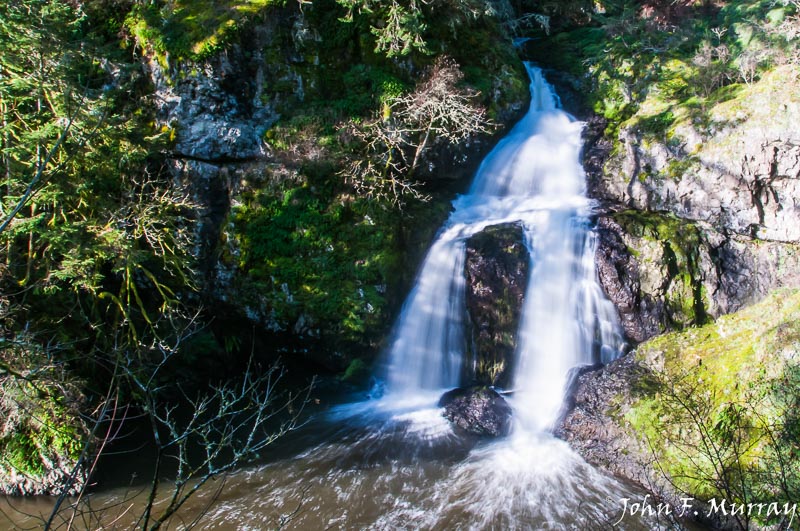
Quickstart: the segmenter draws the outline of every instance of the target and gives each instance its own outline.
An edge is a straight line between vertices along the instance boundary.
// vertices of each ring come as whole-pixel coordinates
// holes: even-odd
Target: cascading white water
[[[558,99],[538,68],[526,63],[531,80],[531,104],[528,112],[483,161],[468,193],[454,201],[454,210],[423,263],[416,284],[401,313],[389,355],[388,390],[391,395],[404,396],[459,385],[464,355],[464,275],[465,239],[489,226],[509,222],[521,222],[531,257],[531,273],[519,332],[514,403],[521,428],[540,432],[550,426],[558,412],[569,372],[576,365],[611,360],[618,352],[622,343],[613,306],[605,300],[596,280],[594,265],[594,236],[589,229],[590,204],[585,195],[585,177],[580,161],[582,124],[558,108]]]

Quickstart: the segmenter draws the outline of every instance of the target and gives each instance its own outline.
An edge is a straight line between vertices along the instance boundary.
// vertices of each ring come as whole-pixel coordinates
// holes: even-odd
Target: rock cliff
[[[590,194],[599,200],[602,213],[597,221],[600,240],[597,253],[598,271],[604,288],[619,310],[628,339],[636,344],[665,331],[702,323],[762,299],[771,289],[800,283],[798,185],[800,178],[800,142],[791,124],[800,118],[800,107],[796,94],[783,95],[779,80],[790,73],[779,68],[760,81],[743,89],[734,100],[711,106],[702,121],[692,115],[678,120],[670,131],[646,129],[648,112],[623,124],[615,144],[601,134],[607,123],[598,117],[588,121],[585,157]]]
[[[770,438],[790,433],[794,415],[785,405],[796,403],[783,389],[797,377],[795,326],[796,287],[800,285],[800,138],[794,125],[800,118],[797,88],[797,63],[764,70],[761,76],[685,102],[665,96],[670,79],[640,77],[626,86],[629,105],[623,112],[606,109],[606,119],[578,107],[586,122],[584,159],[590,195],[597,200],[597,272],[603,288],[617,308],[626,337],[635,350],[607,366],[579,376],[567,412],[555,431],[590,462],[638,482],[671,504],[686,495],[702,500],[723,496],[729,500],[777,500],[796,495],[792,480],[779,488],[768,487],[773,469],[795,479],[796,469],[779,465],[785,451]],[[722,518],[704,523],[725,528],[749,528],[771,522]],[[565,86],[579,87],[583,81],[569,75],[560,77]],[[579,98],[568,97],[564,101],[581,103]]]
[[[344,7],[330,0],[309,5],[293,4],[268,7],[269,16],[255,17],[230,36],[223,50],[198,58],[176,58],[152,52],[146,55],[146,68],[154,86],[158,122],[173,140],[168,157],[175,178],[187,187],[195,204],[196,254],[202,279],[200,297],[218,324],[233,335],[259,336],[280,351],[297,353],[322,367],[341,372],[357,355],[375,353],[430,238],[444,215],[451,196],[470,177],[492,141],[492,135],[473,136],[458,144],[431,142],[413,176],[432,192],[433,202],[426,207],[399,212],[354,196],[342,172],[352,140],[344,126],[351,115],[360,118],[389,110],[383,97],[411,89],[433,61],[433,56],[414,54],[393,58],[378,53],[370,27],[346,22]],[[454,58],[467,74],[466,83],[481,84],[480,98],[496,125],[510,124],[525,107],[524,69],[503,67],[496,57],[516,58],[510,40],[493,13],[451,22],[471,29],[469,43],[452,39],[450,26],[430,27],[427,32],[440,38],[441,54]],[[312,263],[326,264],[316,272]]]

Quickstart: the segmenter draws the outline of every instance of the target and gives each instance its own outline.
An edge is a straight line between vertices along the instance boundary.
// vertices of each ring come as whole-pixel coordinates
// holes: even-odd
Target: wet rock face
[[[720,233],[708,224],[694,223],[665,214],[624,211],[599,217],[597,227],[599,241],[596,254],[598,276],[604,291],[617,308],[626,337],[630,342],[639,343],[666,331],[699,324],[737,310],[760,299],[775,287],[799,285],[800,281],[800,246],[779,242],[756,242],[746,237]]]
[[[626,338],[630,341],[641,342],[663,330],[664,314],[663,301],[659,301],[650,294],[643,293],[641,288],[639,263],[624,242],[622,228],[609,217],[601,217],[598,223],[598,245],[596,253],[596,270],[602,287],[617,309]]]
[[[528,280],[529,256],[523,241],[522,227],[517,224],[506,224],[490,227],[472,237],[467,241],[465,266],[466,284],[465,298],[468,316],[468,341],[470,353],[469,367],[472,373],[466,376],[480,384],[506,387],[510,385],[519,324],[524,296]]]
[[[443,416],[459,428],[476,435],[496,437],[507,435],[511,427],[512,410],[505,400],[495,391],[487,387],[471,387],[467,388],[458,388],[445,393],[441,398],[438,405],[444,408]]]
[[[564,440],[590,463],[622,476],[647,485],[650,470],[642,464],[646,462],[647,449],[624,429],[624,424],[609,416],[609,410],[622,407],[621,414],[632,401],[632,391],[648,373],[634,361],[633,354],[628,354],[601,368],[583,372],[574,383],[569,404],[565,413],[556,425],[554,431],[555,436]]]
[[[318,36],[311,30],[304,32],[298,30],[298,25],[305,28],[306,22],[301,13],[289,8],[275,11],[269,18],[245,32],[239,41],[224,52],[197,64],[189,62],[179,63],[166,69],[153,60],[147,64],[155,86],[159,122],[170,128],[174,137],[173,156],[178,159],[190,159],[219,164],[242,162],[265,157],[267,148],[263,139],[265,132],[278,120],[281,110],[287,105],[300,103],[315,85],[314,72]]]
[[[621,477],[643,486],[662,500],[676,507],[680,506],[682,494],[678,494],[653,463],[652,452],[646,441],[630,428],[629,422],[625,418],[643,388],[652,385],[652,373],[635,359],[634,353],[628,353],[609,364],[594,370],[588,369],[582,372],[572,384],[571,397],[562,416],[554,427],[554,435],[565,441],[590,464],[604,469],[616,476]]]

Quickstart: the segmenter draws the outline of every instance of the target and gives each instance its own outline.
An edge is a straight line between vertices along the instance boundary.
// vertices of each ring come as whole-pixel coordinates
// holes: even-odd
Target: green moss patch
[[[626,210],[613,214],[614,218],[632,238],[629,243],[632,247],[629,251],[642,263],[644,271],[657,267],[663,278],[651,279],[660,285],[649,285],[653,282],[648,282],[642,287],[659,292],[665,300],[667,313],[673,327],[682,328],[691,325],[704,324],[708,319],[709,296],[703,285],[703,273],[700,266],[700,250],[703,244],[700,229],[695,225],[670,214]],[[650,263],[656,260],[660,263]]]
[[[67,474],[77,462],[87,439],[87,432],[78,411],[83,401],[79,382],[70,380],[63,368],[53,364],[34,344],[26,344],[22,341],[14,344],[0,343],[0,416],[3,420],[0,424],[0,478],[24,476],[30,479],[36,484],[42,481],[46,475],[55,469]]]
[[[798,407],[800,399],[800,290],[779,290],[758,304],[701,327],[662,336],[641,345],[636,353],[637,360],[652,372],[655,385],[638,389],[638,397],[625,417],[653,454],[656,469],[667,475],[678,490],[702,500],[722,497],[730,502],[745,503],[797,501],[800,490]],[[761,517],[760,524],[778,522]],[[743,520],[736,525],[749,525],[750,521]]]
[[[606,14],[595,13],[588,25],[561,31],[530,46],[533,59],[554,68],[572,73],[584,83],[585,105],[610,121],[606,134],[615,140],[621,127],[639,128],[644,135],[668,141],[679,126],[697,127],[702,135],[710,124],[705,119],[710,109],[724,102],[744,99],[744,88],[758,82],[782,64],[791,63],[798,52],[798,41],[795,36],[800,23],[796,6],[789,3],[780,5],[768,0],[734,0],[726,3],[717,10],[706,9],[697,3],[665,25],[644,17],[639,6],[632,4],[606,5]]]
[[[166,61],[167,54],[175,59],[203,59],[221,50],[243,25],[255,16],[263,16],[268,9],[284,5],[286,0],[246,0],[240,1],[228,0],[208,2],[202,1],[179,0],[165,4],[158,2],[150,2],[134,6],[126,21],[126,25],[141,45],[150,47],[161,61]]]

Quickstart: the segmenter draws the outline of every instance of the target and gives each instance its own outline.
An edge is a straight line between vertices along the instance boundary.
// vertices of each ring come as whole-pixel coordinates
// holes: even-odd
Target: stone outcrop
[[[441,398],[438,405],[444,408],[443,416],[460,429],[475,435],[497,437],[507,435],[511,427],[512,410],[502,396],[492,389],[487,387],[472,387],[468,388],[458,388],[445,393]]]
[[[636,363],[633,354],[629,353],[604,367],[594,370],[585,371],[575,379],[571,400],[564,414],[555,427],[554,434],[567,442],[589,462],[602,467],[615,474],[632,479],[644,485],[650,483],[648,468],[641,465],[646,461],[646,448],[626,430],[621,418],[633,400],[633,389],[647,376],[647,371]],[[609,419],[609,411],[619,411],[619,418]]]
[[[86,471],[83,467],[75,471],[76,463],[72,460],[65,458],[57,458],[45,464],[46,469],[41,473],[34,476],[17,471],[12,468],[0,467],[0,495],[7,496],[58,496],[63,493],[70,496],[76,496],[85,488],[87,477]]]
[[[774,470],[787,471],[769,447],[776,444],[786,453],[798,445],[795,440],[773,439],[774,433],[796,419],[795,401],[783,401],[792,396],[798,379],[798,362],[800,358],[800,329],[798,325],[800,289],[779,289],[760,302],[703,326],[660,336],[602,368],[582,373],[573,384],[572,397],[555,429],[555,435],[565,440],[589,462],[638,483],[669,503],[680,505],[681,496],[700,497],[697,492],[722,492],[730,478],[719,476],[734,457],[748,463],[745,481],[760,481]],[[747,449],[731,446],[731,432],[725,430],[726,411],[739,411],[731,425],[749,434]],[[716,519],[717,515],[705,523],[720,529],[732,528],[734,523]],[[691,479],[681,474],[688,468],[694,471]],[[770,396],[767,408],[759,397]],[[757,459],[748,451],[758,446]]]
[[[682,506],[682,498],[685,494],[677,492],[660,471],[647,442],[632,429],[626,417],[641,394],[640,390],[652,384],[652,372],[635,358],[635,353],[629,353],[605,366],[582,371],[573,382],[571,397],[554,429],[554,435],[570,444],[588,463],[643,486],[654,495],[654,499],[677,508]],[[701,501],[696,501],[697,507],[704,507]],[[719,523],[710,521],[705,524]]]
[[[747,378],[735,377],[732,384],[707,383],[717,375],[747,369],[748,343],[770,342],[770,333],[747,331],[760,315],[769,315],[780,295],[748,310],[778,287],[800,287],[800,136],[793,125],[800,119],[800,97],[785,93],[779,80],[785,73],[779,68],[760,82],[744,88],[743,97],[708,107],[707,116],[676,120],[668,131],[659,131],[641,115],[622,124],[617,140],[604,136],[607,121],[597,116],[586,119],[584,160],[590,195],[598,201],[596,266],[601,286],[618,310],[626,338],[638,349],[602,368],[579,375],[554,434],[570,443],[587,461],[644,486],[664,502],[681,505],[674,478],[664,471],[670,444],[689,440],[668,412],[660,417],[647,411],[645,401],[657,401],[665,367],[671,364],[672,378],[688,374],[698,377],[698,389],[723,389],[719,396],[732,397]],[[775,353],[785,351],[785,337],[772,347],[749,347],[763,357],[757,364],[764,372],[782,363]],[[642,424],[649,414],[663,423],[648,437]],[[724,370],[713,365],[714,358],[743,347],[740,359],[733,355],[723,363]],[[702,346],[691,362],[673,353],[691,351],[697,343]],[[662,345],[678,340],[668,363]],[[733,524],[721,520],[705,523],[722,529]],[[684,334],[653,338],[671,330],[683,330]]]
[[[590,195],[599,200],[597,269],[604,290],[617,307],[629,342],[638,343],[665,331],[702,323],[758,301],[774,288],[800,285],[800,204],[800,137],[792,124],[800,120],[800,100],[794,95],[784,94],[776,80],[782,75],[779,68],[739,99],[710,107],[706,125],[679,119],[669,135],[646,129],[644,119],[623,123],[616,150],[603,132],[607,123],[600,117],[587,118],[585,161]]]
[[[792,76],[789,65],[769,73],[760,82],[748,87],[736,99],[709,107],[703,120],[682,118],[668,131],[647,130],[646,117],[622,128],[619,138],[620,147],[608,161],[604,172],[593,174],[590,184],[593,195],[606,201],[639,210],[671,212],[683,219],[706,223],[734,234],[771,241],[800,242],[800,134],[796,126],[800,118],[800,96],[786,89],[783,80]]]
[[[776,287],[800,285],[800,246],[781,242],[767,241],[756,242],[747,237],[720,233],[707,223],[688,222],[666,214],[625,211],[598,217],[599,244],[596,255],[598,276],[605,292],[617,308],[626,337],[633,343],[639,343],[663,332],[705,322],[736,310],[759,300]]]
[[[207,295],[213,298],[231,298],[231,279],[237,274],[219,261],[219,255],[237,250],[224,248],[226,218],[239,193],[250,183],[256,183],[281,165],[273,156],[267,133],[286,110],[300,105],[318,89],[320,36],[299,10],[289,7],[272,9],[270,16],[255,24],[250,24],[226,50],[200,62],[180,61],[165,65],[154,56],[147,58],[146,67],[154,87],[158,123],[173,139],[169,156],[172,172],[190,193],[193,200],[196,236],[195,256],[199,260]]]
[[[289,9],[274,11],[260,23],[252,26],[224,53],[217,54],[199,64],[188,62],[164,66],[154,59],[148,63],[150,75],[154,82],[159,121],[172,130],[174,139],[173,156],[179,159],[186,158],[221,164],[245,161],[265,156],[269,148],[264,139],[265,133],[278,119],[285,108],[302,102],[307,94],[316,86],[315,67],[319,37],[308,25],[302,13]]]
[[[465,299],[468,316],[470,361],[468,365],[471,372],[467,377],[481,384],[506,387],[510,384],[522,304],[528,280],[529,256],[523,240],[522,227],[517,224],[491,226],[467,240],[465,265],[466,285]]]

